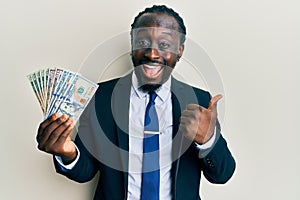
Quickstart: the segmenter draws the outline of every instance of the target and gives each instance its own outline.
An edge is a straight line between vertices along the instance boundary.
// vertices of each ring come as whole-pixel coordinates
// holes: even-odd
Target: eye
[[[164,50],[165,50],[169,49],[171,45],[170,44],[170,43],[166,41],[163,41],[159,43],[159,49]]]
[[[138,48],[149,48],[151,45],[150,41],[146,39],[139,39],[141,40],[137,40],[136,44]]]

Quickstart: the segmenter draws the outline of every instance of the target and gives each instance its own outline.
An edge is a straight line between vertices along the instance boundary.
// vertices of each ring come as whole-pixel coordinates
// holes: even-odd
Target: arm
[[[94,177],[98,170],[97,165],[98,167],[98,162],[89,152],[82,141],[81,142],[80,135],[82,135],[91,134],[92,132],[90,124],[90,116],[91,104],[89,104],[84,111],[80,118],[80,119],[77,136],[76,137],[74,143],[77,148],[77,157],[75,161],[73,159],[73,163],[66,163],[69,164],[74,164],[73,168],[68,169],[61,165],[59,163],[55,157],[54,158],[54,164],[57,172],[68,177],[70,179],[80,183],[89,181],[90,180]]]
[[[216,130],[216,140],[212,148],[207,149],[203,151],[199,151],[199,156],[201,156],[202,170],[204,175],[208,181],[212,183],[223,184],[227,182],[231,177],[233,174],[235,170],[236,165],[235,161],[230,152],[227,146],[227,144],[220,132],[221,132],[219,123],[217,121]]]
[[[235,168],[235,161],[230,152],[227,146],[227,144],[224,138],[220,135],[215,145],[211,150],[205,157],[201,159],[202,164],[203,163],[202,167],[203,173],[207,180],[212,183],[224,184],[225,183],[230,179],[234,172]]]
[[[204,175],[210,182],[215,183],[224,183],[229,180],[233,173],[235,169],[235,162],[227,146],[226,142],[222,136],[221,133],[220,125],[217,119],[217,103],[222,97],[221,95],[217,95],[210,100],[208,108],[206,108],[196,104],[189,104],[186,110],[184,110],[180,119],[180,130],[184,133],[186,137],[198,144],[202,145],[208,143],[206,142],[210,142],[214,135],[216,138],[212,147],[200,150],[199,154],[202,164],[202,168]]]
[[[54,158],[54,163],[57,173],[59,173],[66,176],[70,179],[81,183],[89,181],[94,177],[97,172],[97,162],[93,156],[89,153],[80,139],[80,138],[77,134],[75,141],[74,141],[80,153],[80,155],[77,162],[76,163],[71,169],[67,169],[60,165],[58,161]]]
[[[54,157],[54,162],[57,172],[66,176],[69,178],[78,182],[84,182],[90,180],[95,174],[97,172],[96,167],[96,162],[94,159],[85,148],[77,135],[75,141],[75,145],[71,139],[70,134],[74,126],[71,119],[64,115],[58,117],[56,113],[49,118],[40,124],[37,135],[38,147],[40,150],[53,155],[61,157],[64,164],[68,164],[74,162],[77,157],[78,160],[72,169],[68,170],[58,163]],[[81,125],[85,124],[88,113],[84,112],[82,116]],[[78,150],[79,151],[75,150],[77,145]],[[79,131],[83,129],[79,127]],[[86,132],[87,130],[83,130]]]

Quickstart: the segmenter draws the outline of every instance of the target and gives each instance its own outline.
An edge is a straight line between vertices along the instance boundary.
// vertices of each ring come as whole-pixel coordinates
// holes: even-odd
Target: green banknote
[[[71,71],[55,67],[57,68],[50,68],[39,70],[27,76],[34,93],[39,103],[45,118],[46,119],[52,115],[52,114],[57,113],[60,115],[65,114],[68,116],[73,118],[74,123],[76,123],[80,117],[80,116],[86,107],[98,88],[98,84],[95,83],[77,73],[71,72]]]

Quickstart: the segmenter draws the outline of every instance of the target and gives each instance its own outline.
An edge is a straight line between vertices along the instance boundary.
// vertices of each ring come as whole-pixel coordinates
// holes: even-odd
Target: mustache
[[[138,64],[140,65],[147,64],[158,64],[166,66],[167,64],[165,60],[162,61],[164,62],[161,62],[157,60],[143,59],[144,60],[140,60]]]

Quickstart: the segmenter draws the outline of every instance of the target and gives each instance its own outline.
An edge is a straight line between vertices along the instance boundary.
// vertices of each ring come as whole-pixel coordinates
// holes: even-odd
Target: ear
[[[182,57],[184,49],[184,44],[183,44],[179,46],[177,57],[177,61],[180,61],[178,60]]]

